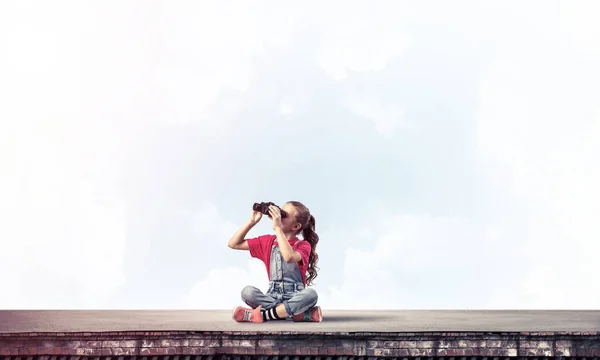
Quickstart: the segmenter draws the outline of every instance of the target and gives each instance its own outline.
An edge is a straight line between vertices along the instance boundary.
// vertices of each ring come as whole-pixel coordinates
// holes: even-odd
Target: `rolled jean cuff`
[[[294,315],[287,300],[284,300],[283,303],[284,306],[288,315],[288,316],[292,316]]]

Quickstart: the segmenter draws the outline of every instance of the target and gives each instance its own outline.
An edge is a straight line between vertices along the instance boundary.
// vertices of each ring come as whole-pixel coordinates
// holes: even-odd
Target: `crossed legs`
[[[290,316],[297,317],[314,308],[318,300],[318,295],[314,289],[308,288],[302,290],[290,296],[284,296],[282,302],[270,295],[264,293],[259,289],[253,286],[246,286],[242,291],[242,300],[253,309],[260,307],[268,312],[265,320],[275,318],[284,319]],[[320,318],[320,309],[317,310]]]

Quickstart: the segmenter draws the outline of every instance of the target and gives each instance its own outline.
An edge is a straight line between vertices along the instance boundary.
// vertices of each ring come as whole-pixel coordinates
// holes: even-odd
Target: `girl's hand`
[[[255,224],[257,224],[261,219],[263,215],[261,212],[256,211],[252,211],[252,213],[250,221]]]
[[[282,228],[281,215],[281,213],[278,207],[271,205],[269,208],[270,217],[272,218],[273,222],[273,230],[275,230],[278,228]]]

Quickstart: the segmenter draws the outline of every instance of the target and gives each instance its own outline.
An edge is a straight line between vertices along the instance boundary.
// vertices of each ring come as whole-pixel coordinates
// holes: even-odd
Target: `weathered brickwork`
[[[0,360],[147,360],[254,359],[266,359],[274,357],[279,360],[339,359],[344,360],[372,360],[378,358],[445,358],[459,360],[485,359],[490,360],[526,358],[572,358],[600,359],[600,335],[596,332],[569,333],[366,333],[220,332],[106,332],[102,333],[30,333],[0,334]]]

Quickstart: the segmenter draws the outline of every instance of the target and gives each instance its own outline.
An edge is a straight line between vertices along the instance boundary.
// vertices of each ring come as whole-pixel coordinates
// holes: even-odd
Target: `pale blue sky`
[[[600,302],[599,254],[600,148],[600,26],[594,16],[600,9],[595,2],[340,1],[336,2],[200,1],[79,2],[5,1],[0,6],[0,154],[0,272],[3,285],[17,295],[0,299],[0,308],[183,308],[228,309],[241,302],[240,291],[247,283],[267,288],[264,264],[226,246],[230,236],[247,220],[253,202],[300,200],[308,206],[316,218],[320,272],[315,285],[324,309],[593,308]],[[267,217],[248,235],[255,236],[272,231]]]

